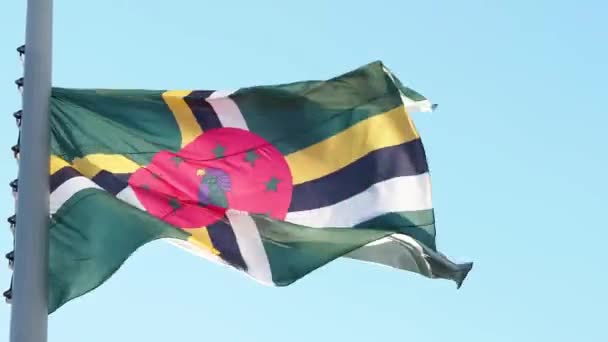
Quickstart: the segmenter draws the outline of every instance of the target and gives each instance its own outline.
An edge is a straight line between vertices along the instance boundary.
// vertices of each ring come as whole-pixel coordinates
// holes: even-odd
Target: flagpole
[[[47,341],[48,293],[48,255],[49,187],[49,118],[51,85],[52,35],[52,0],[27,0],[26,31],[26,53],[24,67],[23,107],[20,146],[18,195],[17,208],[17,225],[15,233],[15,247],[10,342],[43,342]]]

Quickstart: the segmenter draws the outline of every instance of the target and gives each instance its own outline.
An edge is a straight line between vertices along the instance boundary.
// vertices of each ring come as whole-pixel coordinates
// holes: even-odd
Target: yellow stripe
[[[57,156],[53,155],[51,155],[50,160],[50,175],[52,175],[64,167],[69,166],[69,164],[65,161]]]
[[[140,168],[140,165],[122,155],[106,154],[91,154],[81,158],[77,158],[72,161],[72,166],[80,172],[84,177],[92,178],[102,170],[105,170],[112,173],[132,173],[136,171]]]
[[[206,227],[200,227],[202,228],[190,229],[185,230],[191,234],[187,241],[198,247],[209,250],[212,253],[219,256],[220,252],[216,249],[215,249],[209,235]]]
[[[202,133],[202,131],[192,111],[183,98],[191,93],[191,91],[179,90],[174,90],[172,91],[167,91],[162,94],[163,99],[167,104],[174,115],[180,130],[182,138],[182,142],[181,147],[184,147]]]
[[[316,144],[288,155],[286,158],[292,173],[294,185],[320,178],[336,171],[348,165],[375,150],[404,143],[415,139],[419,136],[411,119],[402,106],[381,114],[377,115],[358,123],[339,133]]]

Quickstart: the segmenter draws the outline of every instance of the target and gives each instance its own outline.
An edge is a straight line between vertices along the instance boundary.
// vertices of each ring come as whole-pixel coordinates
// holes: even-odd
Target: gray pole
[[[26,32],[26,51],[24,71],[23,113],[21,130],[16,234],[15,241],[15,254],[12,296],[12,308],[10,342],[43,342],[47,340],[48,262],[49,180],[49,106],[51,89],[52,25],[52,0],[27,0]]]

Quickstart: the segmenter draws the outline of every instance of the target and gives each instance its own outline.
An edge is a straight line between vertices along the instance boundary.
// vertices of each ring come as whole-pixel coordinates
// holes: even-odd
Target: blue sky
[[[607,341],[608,276],[604,249],[608,236],[603,215],[607,203],[608,113],[604,104],[608,74],[608,27],[605,16],[608,6],[604,1],[432,1],[379,0],[237,1],[61,1],[55,5],[54,85],[66,87],[176,89],[218,89],[331,77],[380,58],[403,82],[440,104],[436,113],[414,115],[426,147],[432,172],[440,249],[456,261],[475,261],[475,267],[460,291],[451,283],[350,261],[336,261],[288,288],[266,288],[238,273],[204,261],[160,241],[140,249],[114,277],[96,291],[70,303],[49,318],[49,341],[346,341]],[[0,180],[8,183],[17,173],[9,148],[17,139],[11,113],[21,106],[13,81],[22,73],[14,48],[23,42],[25,1],[7,1],[0,14],[0,114]],[[13,208],[8,185],[0,196],[0,217],[9,216]],[[0,335],[8,336],[10,307],[0,305]],[[0,250],[8,252],[13,244],[8,229],[0,234]],[[11,272],[1,267],[0,284],[9,285]]]

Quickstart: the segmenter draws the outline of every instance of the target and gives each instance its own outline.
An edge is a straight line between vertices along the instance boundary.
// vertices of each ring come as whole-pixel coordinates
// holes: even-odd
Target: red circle
[[[175,226],[182,228],[199,228],[213,223],[223,218],[227,208],[258,214],[264,214],[277,219],[284,219],[289,207],[293,189],[291,172],[284,157],[274,146],[255,134],[238,128],[221,128],[206,131],[178,152],[161,151],[154,156],[150,164],[136,171],[129,179],[129,185],[133,188],[138,199],[149,213]],[[221,191],[228,204],[226,208],[213,205],[202,205],[199,200],[199,192],[203,176],[211,170],[219,170],[227,175],[230,185],[229,190]]]

